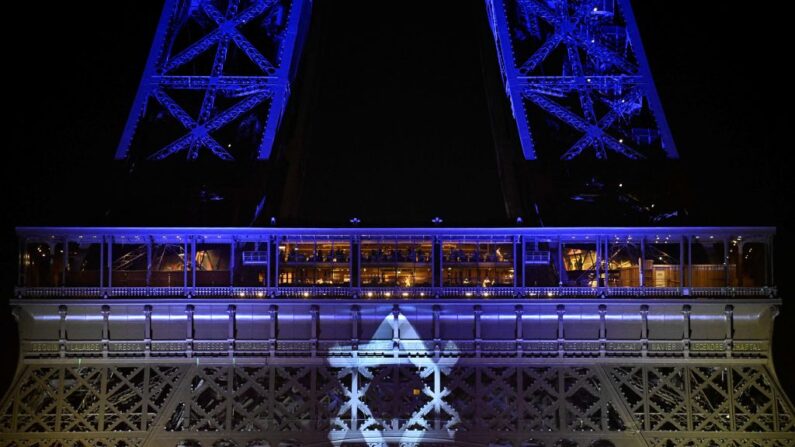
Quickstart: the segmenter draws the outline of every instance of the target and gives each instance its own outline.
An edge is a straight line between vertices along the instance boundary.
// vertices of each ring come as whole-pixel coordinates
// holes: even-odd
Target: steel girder
[[[490,20],[506,91],[512,108],[525,158],[534,159],[551,155],[570,161],[591,149],[597,159],[605,159],[611,151],[631,159],[654,157],[679,158],[651,76],[629,0],[486,0]],[[554,119],[568,126],[563,132],[552,123]]]
[[[198,159],[206,148],[208,153],[223,160],[239,158],[269,159],[276,133],[287,101],[311,1],[307,0],[167,0],[161,18],[141,82],[116,154],[117,159],[139,156],[159,160],[182,154],[190,160]]]

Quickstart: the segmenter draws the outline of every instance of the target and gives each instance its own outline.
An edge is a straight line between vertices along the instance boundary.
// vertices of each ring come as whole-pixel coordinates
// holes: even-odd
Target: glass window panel
[[[228,244],[197,243],[194,259],[196,270],[196,286],[228,286],[230,281],[230,272],[229,272],[231,252],[231,246]]]
[[[681,255],[680,240],[669,235],[659,235],[646,238],[645,246],[644,273],[644,285],[647,287],[680,287],[681,283],[680,272],[681,268],[680,259]]]
[[[317,287],[330,286],[350,286],[350,242],[346,239],[333,240],[325,239],[308,239],[292,240],[288,238],[280,243],[279,248],[280,261],[278,279],[279,286],[313,286]]]
[[[114,243],[112,247],[112,285],[115,287],[139,287],[146,286],[147,264],[147,245],[139,243],[128,244],[122,243]]]
[[[525,263],[525,286],[531,287],[558,286],[560,275],[558,271],[559,261],[558,242],[546,241],[530,241],[526,244]]]
[[[611,241],[608,246],[608,255],[607,259],[608,271],[608,287],[636,287],[640,286],[640,274],[639,270],[642,261],[640,240],[633,242],[624,238],[624,240],[619,242]]]
[[[487,287],[498,286],[514,286],[513,244],[509,242],[479,241],[449,241],[442,244],[443,269],[443,286]]]
[[[183,243],[158,243],[153,245],[152,266],[150,285],[156,287],[182,287],[184,284],[184,276],[185,248]]]
[[[98,243],[68,242],[68,260],[67,267],[66,284],[70,286],[100,286],[101,254],[102,245]]]
[[[726,286],[723,257],[724,249],[723,241],[714,235],[697,235],[692,239],[691,255],[692,287],[722,287]]]

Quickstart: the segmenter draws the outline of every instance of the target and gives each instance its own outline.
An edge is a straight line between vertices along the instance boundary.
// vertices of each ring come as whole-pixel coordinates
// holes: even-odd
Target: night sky
[[[776,360],[780,377],[795,397],[793,356],[784,344],[795,335],[795,309],[785,304],[794,287],[784,282],[792,266],[792,183],[784,177],[791,145],[783,136],[791,130],[791,94],[783,68],[786,14],[752,6],[678,0],[633,1],[635,12],[656,84],[681,156],[677,163],[560,163],[553,160],[515,163],[520,203],[514,211],[506,211],[494,151],[495,141],[514,141],[516,154],[521,150],[510,130],[493,126],[490,101],[506,110],[507,101],[493,81],[498,72],[481,0],[422,0],[402,1],[316,0],[312,26],[285,123],[277,142],[277,162],[232,164],[168,162],[157,166],[116,162],[112,159],[138,84],[160,12],[161,1],[117,1],[108,4],[61,2],[46,5],[17,1],[5,15],[31,27],[23,33],[6,32],[7,113],[6,176],[2,291],[10,298],[16,269],[14,226],[24,225],[249,225],[253,204],[266,192],[270,194],[267,210],[285,225],[343,225],[354,215],[367,224],[424,226],[437,214],[449,225],[507,225],[515,214],[523,215],[529,224],[564,225],[643,224],[645,217],[627,215],[608,199],[588,209],[567,200],[593,171],[606,183],[628,182],[639,196],[679,211],[676,225],[777,225],[776,274],[785,305],[777,323]],[[0,308],[5,350],[9,359],[16,357],[15,331],[7,308]],[[196,192],[205,185],[220,190],[227,199],[217,205],[196,205]],[[14,374],[11,360],[0,368],[1,390]]]

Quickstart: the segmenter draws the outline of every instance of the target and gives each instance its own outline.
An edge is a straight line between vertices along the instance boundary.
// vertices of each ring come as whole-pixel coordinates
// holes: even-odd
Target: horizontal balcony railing
[[[518,356],[535,356],[539,354],[567,356],[580,354],[593,355],[620,355],[661,354],[688,351],[694,356],[731,352],[735,356],[765,356],[770,344],[764,340],[720,340],[656,339],[616,340],[608,338],[585,339],[579,338],[544,339],[450,339],[444,338],[427,340],[403,339],[396,344],[390,339],[361,341],[348,339],[232,339],[108,340],[23,340],[22,349],[25,354],[38,356],[57,355],[61,352],[68,356],[82,355],[129,356],[166,356],[223,357],[232,353],[244,356],[275,356],[311,353],[318,356],[337,357],[348,357],[354,351],[362,355],[382,355],[391,356],[396,352],[404,355],[421,356],[471,356],[479,353]]]
[[[677,288],[631,287],[533,287],[529,288],[513,287],[482,288],[478,287],[380,287],[376,288],[330,287],[124,287],[17,287],[14,294],[20,298],[140,298],[157,297],[262,299],[271,298],[334,298],[387,299],[476,298],[493,299],[514,298],[537,299],[564,298],[596,298],[681,297],[715,298],[736,297],[772,297],[777,295],[776,287],[699,287]]]

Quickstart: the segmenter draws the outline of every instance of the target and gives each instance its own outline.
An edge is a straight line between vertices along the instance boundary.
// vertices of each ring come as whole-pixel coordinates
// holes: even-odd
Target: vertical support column
[[[563,258],[563,239],[561,235],[558,239],[558,267],[559,287],[563,287],[563,277],[564,273]]]
[[[523,306],[518,303],[515,307],[516,320],[515,325],[516,347],[516,357],[521,358],[523,354]]]
[[[688,275],[687,280],[687,286],[692,289],[693,285],[693,265],[692,248],[694,239],[692,235],[686,237],[688,243],[687,264],[687,271]]]
[[[104,304],[101,308],[101,313],[103,321],[102,328],[102,353],[103,357],[107,357],[109,349],[109,322],[110,306]]]
[[[686,240],[685,236],[680,236],[680,254],[679,283],[679,292],[682,296],[684,288],[686,284],[685,277],[685,246]]]
[[[113,271],[112,273],[113,253],[113,236],[106,236],[107,248],[107,287],[112,289],[112,277]],[[106,292],[103,297],[107,298],[108,294]]]
[[[151,237],[147,237],[146,254],[146,278],[145,283],[147,288],[151,287],[151,283],[153,252],[153,245],[154,243]]]
[[[525,236],[521,236],[519,247],[520,251],[519,262],[518,270],[521,274],[522,281],[521,282],[521,287],[527,287],[526,272],[527,250],[527,241]]]
[[[196,262],[196,253],[197,255],[196,249],[197,245],[196,240],[197,236],[192,236],[191,239],[190,249],[191,251],[190,263],[191,267],[191,284],[190,286],[193,290],[196,286],[197,267]]]
[[[59,349],[60,357],[65,357],[66,349],[66,340],[67,336],[66,329],[67,305],[60,305],[58,309],[59,317]]]
[[[272,272],[272,276],[270,272],[268,275],[269,288],[278,289],[279,285],[280,265],[280,259],[281,255],[280,246],[280,241],[278,236],[273,236],[270,245],[274,246],[274,266]],[[272,297],[276,295],[276,292],[272,291],[271,294]],[[272,271],[269,267],[268,272]]]
[[[691,305],[683,305],[682,311],[684,318],[684,330],[683,339],[684,357],[687,358],[689,357],[690,346],[691,324],[690,318],[691,316]]]
[[[475,349],[475,353],[476,357],[480,357],[481,355],[482,340],[481,335],[481,325],[482,307],[479,305],[475,305],[473,309],[474,315],[474,333]]]
[[[725,341],[724,346],[725,344],[726,357],[732,357],[733,343],[733,320],[734,306],[730,304],[725,306],[724,315],[725,313],[725,322],[726,330]]]
[[[350,242],[350,287],[357,289],[352,295],[358,299],[359,295],[358,289],[361,287],[361,280],[360,276],[361,266],[361,252],[359,236],[352,236]]]
[[[440,316],[441,308],[438,304],[434,304],[432,308],[433,316],[433,331],[434,353],[435,357],[439,357],[441,352],[440,322]]]
[[[599,334],[600,356],[604,357],[606,353],[606,312],[607,306],[601,303],[598,308],[599,316],[600,319]]]
[[[642,325],[641,332],[641,349],[642,357],[646,357],[648,353],[648,346],[649,342],[648,335],[649,335],[648,320],[649,306],[645,304],[640,306],[640,312]]]
[[[433,240],[432,259],[433,269],[432,280],[433,280],[432,284],[434,288],[441,288],[443,285],[443,255],[441,242],[438,236],[434,236]],[[439,295],[438,290],[435,294],[438,299]]]
[[[228,334],[227,338],[228,344],[228,353],[230,357],[234,357],[235,350],[236,334],[236,305],[230,304],[227,309],[227,312],[229,316],[228,325]]]
[[[311,356],[314,357],[317,355],[318,343],[319,321],[319,306],[315,305],[310,306],[311,326],[310,336],[311,352]]]
[[[152,305],[145,305],[143,309],[145,319],[144,322],[144,353],[145,357],[149,357],[151,352],[152,334]]]
[[[265,271],[265,278],[263,286],[270,289],[278,283],[278,264],[280,253],[278,245],[278,241],[275,237],[271,236],[266,239],[266,248],[268,259],[268,264]]]
[[[513,284],[514,288],[520,287],[524,287],[524,273],[522,267],[524,264],[524,243],[522,235],[515,235],[513,245],[514,273],[514,279]],[[513,295],[518,296],[517,291]]]
[[[189,252],[188,254],[189,249],[188,244],[186,239],[183,243],[183,295],[188,295],[187,289],[188,283],[188,279],[187,275],[189,258]]]
[[[564,323],[565,305],[559,304],[556,309],[558,318],[557,340],[558,342],[558,355],[562,357],[564,353],[564,342],[565,338],[564,327]]]
[[[186,319],[186,355],[188,358],[192,357],[194,337],[194,316],[195,310],[194,306],[189,304],[185,307]]]
[[[100,253],[99,276],[99,280],[100,284],[99,285],[100,289],[104,289],[105,281],[104,282],[105,250],[105,240],[104,235],[100,240]]]
[[[269,306],[270,326],[270,336],[269,340],[270,354],[271,358],[275,356],[277,347],[278,323],[278,306],[274,305]]]
[[[610,271],[610,261],[609,240],[610,242],[609,236],[605,236],[603,244],[604,271],[604,287],[607,293],[605,294],[609,295],[609,291]]]
[[[359,329],[360,311],[360,307],[357,305],[352,305],[351,308],[351,320],[352,324],[351,343],[351,349],[354,353],[354,357],[358,349],[359,337]]]
[[[236,250],[237,240],[233,236],[230,246],[230,250],[229,273],[230,273],[229,280],[229,286],[234,287],[234,283],[236,264]],[[267,272],[267,265],[266,270]]]

